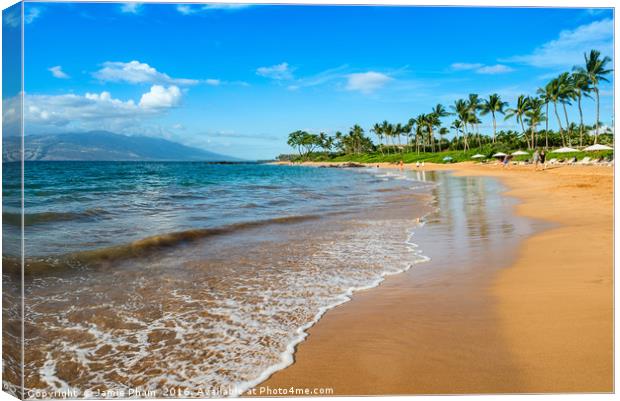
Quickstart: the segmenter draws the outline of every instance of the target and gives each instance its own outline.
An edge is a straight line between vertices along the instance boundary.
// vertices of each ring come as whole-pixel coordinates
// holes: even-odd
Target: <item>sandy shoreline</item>
[[[612,392],[613,385],[613,167],[567,166],[534,172],[531,167],[486,165],[463,163],[450,165],[426,165],[425,170],[453,170],[458,175],[479,175],[497,177],[511,190],[506,194],[520,199],[516,214],[552,223],[553,227],[524,239],[508,267],[484,270],[480,265],[494,266],[502,263],[495,253],[467,271],[430,277],[420,269],[413,269],[403,277],[391,277],[379,288],[356,295],[351,302],[332,311],[310,330],[308,339],[298,347],[295,364],[271,377],[261,386],[278,387],[333,387],[335,395],[390,394],[585,392]],[[397,166],[385,163],[380,167],[393,168]],[[407,169],[416,169],[415,165],[405,165]]]

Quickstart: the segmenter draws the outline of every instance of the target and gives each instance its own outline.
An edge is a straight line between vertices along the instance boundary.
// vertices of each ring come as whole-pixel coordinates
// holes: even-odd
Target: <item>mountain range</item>
[[[211,162],[228,161],[241,161],[236,158],[185,145],[165,139],[145,136],[130,136],[104,131],[92,131],[88,132],[35,135],[27,135],[24,139],[25,148],[24,153],[26,161],[46,160],[55,161],[163,161],[207,161]],[[20,137],[4,137],[3,142],[3,161],[20,161],[19,146]]]

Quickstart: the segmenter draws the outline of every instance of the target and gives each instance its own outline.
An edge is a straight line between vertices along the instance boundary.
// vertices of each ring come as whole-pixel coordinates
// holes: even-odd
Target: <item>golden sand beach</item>
[[[275,374],[260,386],[281,387],[333,388],[334,395],[379,394],[528,393],[551,392],[613,392],[613,167],[563,166],[535,172],[528,166],[515,166],[505,169],[498,165],[461,163],[450,165],[426,165],[425,170],[452,170],[457,175],[497,177],[510,189],[505,195],[519,199],[515,214],[547,222],[546,228],[523,240],[505,268],[489,269],[506,250],[498,249],[466,268],[443,274],[429,274],[421,267],[387,279],[379,288],[355,294],[352,301],[331,311],[310,330],[308,339],[298,347],[294,365]],[[439,257],[435,264],[449,266],[450,262]],[[380,164],[385,168],[397,168],[389,164]],[[406,169],[416,169],[415,165],[405,165]]]

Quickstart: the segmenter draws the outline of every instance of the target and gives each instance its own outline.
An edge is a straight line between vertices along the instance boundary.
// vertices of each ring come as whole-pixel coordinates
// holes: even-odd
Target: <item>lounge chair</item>
[[[580,161],[577,163],[583,165],[587,165],[591,164],[591,158],[589,157],[585,157]]]

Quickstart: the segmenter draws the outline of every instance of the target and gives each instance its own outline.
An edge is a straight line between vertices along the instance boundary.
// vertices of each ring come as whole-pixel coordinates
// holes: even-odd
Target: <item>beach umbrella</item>
[[[609,146],[600,144],[596,144],[585,148],[583,151],[596,151],[609,150],[613,150],[613,148]]]
[[[480,154],[476,154],[471,157],[473,159],[480,158],[484,158],[487,156]]]
[[[508,155],[502,152],[499,152],[494,154],[493,153],[492,157],[503,157]]]
[[[553,153],[567,153],[580,152],[580,150],[568,147],[564,147],[554,150],[550,151]]]
[[[529,153],[524,151],[518,150],[520,151],[516,151],[511,154],[512,155],[514,156],[529,155]]]

